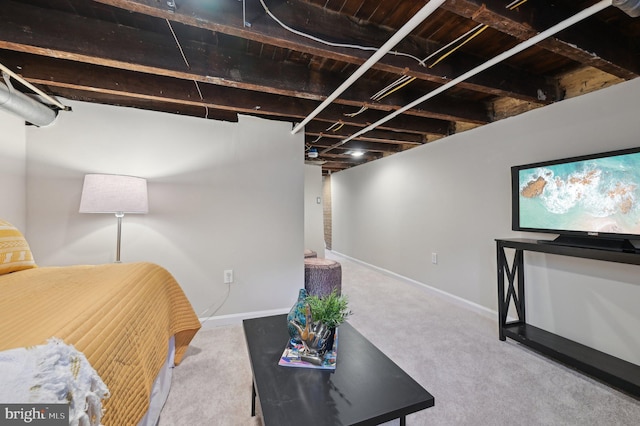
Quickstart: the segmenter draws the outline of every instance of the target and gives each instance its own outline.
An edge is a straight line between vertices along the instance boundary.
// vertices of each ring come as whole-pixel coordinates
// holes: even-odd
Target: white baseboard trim
[[[205,329],[209,329],[221,326],[236,325],[242,324],[243,319],[247,319],[288,313],[292,307],[284,308],[271,310],[246,312],[235,314],[224,315],[209,317],[199,318],[203,330]]]
[[[441,297],[454,304],[468,309],[497,322],[498,314],[496,311],[439,289],[418,281],[363,261],[332,250],[331,253],[359,264],[405,282],[430,293]]]
[[[407,283],[432,294],[442,298],[456,305],[470,310],[497,322],[498,313],[491,309],[418,281],[377,266],[370,264],[359,259],[348,256],[339,252],[327,249],[326,251],[337,256],[339,256]],[[254,318],[288,313],[291,307],[277,309],[260,311],[245,312],[241,313],[200,318],[202,329],[209,329],[221,326],[236,325],[241,324],[244,319]],[[514,321],[514,318],[509,317],[507,321]]]

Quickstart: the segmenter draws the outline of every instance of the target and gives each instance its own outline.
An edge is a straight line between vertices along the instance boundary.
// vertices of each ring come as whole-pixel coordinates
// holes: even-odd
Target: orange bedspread
[[[149,263],[126,263],[91,266],[44,267],[16,272],[0,276],[0,350],[42,344],[50,337],[58,337],[82,352],[109,388],[111,397],[104,402],[105,414],[103,421],[104,426],[136,425],[147,411],[152,383],[165,360],[170,336],[175,335],[176,353],[176,364],[180,362],[192,338],[200,327],[198,319],[180,287],[170,273],[160,266]]]

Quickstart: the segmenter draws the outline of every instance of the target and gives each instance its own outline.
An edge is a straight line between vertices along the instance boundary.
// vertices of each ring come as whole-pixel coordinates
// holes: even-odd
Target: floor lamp
[[[81,213],[113,213],[117,218],[117,235],[116,262],[120,263],[121,229],[122,219],[125,213],[142,214],[148,213],[147,181],[143,178],[120,175],[96,174],[85,174],[79,211]]]

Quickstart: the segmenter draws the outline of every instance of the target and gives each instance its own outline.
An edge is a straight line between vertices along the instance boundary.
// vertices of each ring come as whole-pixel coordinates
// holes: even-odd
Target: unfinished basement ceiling
[[[69,99],[146,109],[219,120],[237,120],[237,112],[299,123],[374,53],[361,47],[380,47],[428,2],[424,1],[375,0],[101,0],[4,0],[0,9],[0,62],[47,93]],[[344,139],[523,41],[590,6],[597,1],[534,0],[514,2],[502,1],[447,0],[392,50],[400,53],[386,55],[305,127],[306,148],[320,152],[315,160],[326,173],[339,171],[533,109],[635,78],[640,74],[640,18],[632,18],[613,5],[403,113],[375,129],[343,144]],[[362,151],[360,158],[350,155]]]

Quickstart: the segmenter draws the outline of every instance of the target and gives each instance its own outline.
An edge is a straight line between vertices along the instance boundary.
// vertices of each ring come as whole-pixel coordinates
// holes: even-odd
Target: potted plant
[[[322,325],[328,330],[328,335],[322,349],[323,353],[333,347],[337,327],[344,322],[351,313],[348,307],[348,298],[344,295],[338,295],[335,288],[330,294],[322,297],[315,295],[307,296],[306,302],[310,308],[311,320],[314,325]]]
[[[300,342],[304,345],[303,359],[314,364],[321,365],[326,352],[333,347],[336,334],[336,328],[345,321],[351,313],[348,308],[348,300],[346,296],[338,295],[335,290],[330,294],[324,297],[308,296],[302,299],[306,294],[305,290],[301,289],[298,301],[288,316],[289,329],[294,331],[291,340],[291,345]],[[303,321],[299,318],[298,310],[304,310]]]
[[[337,294],[336,290],[334,290],[329,295],[322,297],[314,295],[306,297],[306,301],[309,305],[311,309],[312,322],[320,322],[330,329],[334,329],[344,322],[351,312],[348,308],[348,300],[347,296]]]

